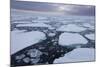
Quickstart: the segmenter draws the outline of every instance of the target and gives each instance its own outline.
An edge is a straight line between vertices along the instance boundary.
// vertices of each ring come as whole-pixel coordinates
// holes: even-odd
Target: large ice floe
[[[89,39],[91,40],[95,40],[95,34],[86,34],[85,36]]]
[[[57,31],[61,31],[74,32],[78,32],[85,31],[87,29],[80,26],[74,24],[70,24],[68,25],[64,25],[57,29]]]
[[[59,45],[65,46],[69,46],[75,44],[86,44],[88,41],[81,35],[77,33],[62,33],[59,38]]]
[[[11,40],[12,38],[11,43],[11,54],[15,53],[20,50],[27,47],[39,42],[46,39],[46,37],[44,33],[42,32],[37,31],[27,32],[20,31],[16,30],[17,31],[12,31],[11,34]]]
[[[54,63],[62,63],[71,62],[75,62],[88,61],[94,61],[95,57],[95,50],[92,48],[76,48],[78,49],[74,49],[74,50],[70,52],[65,54],[64,56],[57,59],[55,59]]]

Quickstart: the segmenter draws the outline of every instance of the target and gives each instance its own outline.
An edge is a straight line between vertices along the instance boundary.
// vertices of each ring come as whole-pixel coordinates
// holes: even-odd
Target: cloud
[[[20,1],[16,0],[18,1],[14,0],[11,0],[11,8],[17,9],[28,10],[34,11],[38,11],[42,12],[40,11],[49,12],[60,12],[61,14],[61,12],[66,14],[75,15],[84,15],[91,16],[95,16],[95,6],[89,5],[78,5],[64,4],[52,3],[38,2],[30,2],[29,0],[25,1]]]

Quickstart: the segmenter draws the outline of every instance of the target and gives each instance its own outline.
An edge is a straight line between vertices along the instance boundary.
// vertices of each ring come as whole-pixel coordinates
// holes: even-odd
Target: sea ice
[[[85,36],[89,39],[91,40],[95,40],[95,35],[93,34],[86,34]]]
[[[29,57],[40,57],[41,54],[42,56],[42,52],[36,49],[33,49],[29,50],[27,54],[31,56]]]
[[[50,27],[50,26],[44,23],[32,23],[28,24],[18,24],[17,27]]]
[[[29,63],[30,62],[30,58],[27,57],[22,60],[26,63]]]
[[[55,33],[49,33],[48,36],[52,37],[56,35]]]
[[[81,26],[86,27],[92,29],[94,29],[94,25],[93,27],[92,25],[88,23],[85,23]]]
[[[86,44],[88,42],[84,37],[77,33],[62,33],[59,38],[59,45],[65,46],[69,46],[73,44]]]
[[[16,22],[12,22],[15,23],[33,23],[29,21],[14,21]]]
[[[68,25],[64,25],[57,29],[57,31],[61,31],[74,32],[78,32],[85,31],[87,29],[74,24],[70,24]]]
[[[11,40],[12,38],[11,43],[11,54],[12,54],[22,49],[34,44],[46,39],[46,37],[44,33],[43,32],[35,31],[29,32],[25,32],[17,33],[16,31],[12,31],[11,34]]]
[[[95,50],[92,48],[76,48],[78,49],[74,49],[74,50],[70,52],[65,54],[64,56],[57,59],[55,59],[54,63],[63,63],[70,62],[74,62],[87,61],[94,61],[95,59]]]

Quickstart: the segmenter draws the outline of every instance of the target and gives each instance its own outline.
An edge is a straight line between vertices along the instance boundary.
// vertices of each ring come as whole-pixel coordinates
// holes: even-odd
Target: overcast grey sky
[[[91,16],[95,16],[95,6],[91,5],[79,5],[65,4],[51,3],[39,2],[35,2],[21,1],[11,0],[11,8],[16,9],[25,10],[38,11],[43,12],[41,11],[46,12],[62,12],[66,14],[75,15],[82,15]]]

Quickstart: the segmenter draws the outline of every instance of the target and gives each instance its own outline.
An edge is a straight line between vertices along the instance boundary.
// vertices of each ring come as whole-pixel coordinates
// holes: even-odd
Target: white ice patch
[[[87,29],[74,24],[68,24],[70,25],[65,25],[61,26],[58,30],[57,28],[57,31],[63,31],[74,32],[78,32],[85,31]]]
[[[95,40],[95,35],[93,34],[86,34],[85,36],[89,39],[91,40]]]
[[[44,23],[32,23],[30,24],[20,24],[16,26],[18,27],[50,27],[50,26]]]
[[[26,31],[27,30],[19,30],[15,28],[13,32],[17,34],[18,33],[22,33]]]
[[[52,37],[56,35],[55,33],[49,33],[48,36]]]
[[[15,23],[33,23],[29,21],[14,21],[16,22],[12,22]]]
[[[70,62],[74,62],[87,61],[94,61],[95,59],[95,50],[92,48],[76,48],[78,49],[74,49],[74,50],[70,52],[65,54],[65,56],[59,58],[54,61],[54,63],[63,63]]]
[[[80,23],[85,21],[86,20],[79,19],[75,19],[74,22],[79,22]]]
[[[84,37],[77,33],[62,33],[59,38],[59,45],[65,46],[69,46],[73,44],[86,44],[88,42]]]
[[[41,22],[45,23],[49,23],[51,21],[43,20],[32,20],[32,22],[34,22],[41,23]]]
[[[56,28],[52,27],[49,27],[50,30],[54,30]]]
[[[34,49],[30,49],[32,50],[29,50],[27,54],[31,56],[29,57],[35,57],[33,58],[37,57],[41,57],[39,56],[42,55],[42,52],[38,51],[40,50]]]
[[[93,27],[92,25],[88,23],[84,23],[82,26],[92,29],[94,29],[94,25]]]
[[[38,16],[38,20],[46,20],[48,18],[43,16]]]
[[[21,32],[17,31],[19,32],[15,31],[12,31],[11,34],[11,54],[12,54],[22,49],[32,45],[46,39],[46,37],[44,33],[38,31],[26,32],[25,33],[20,31]]]

